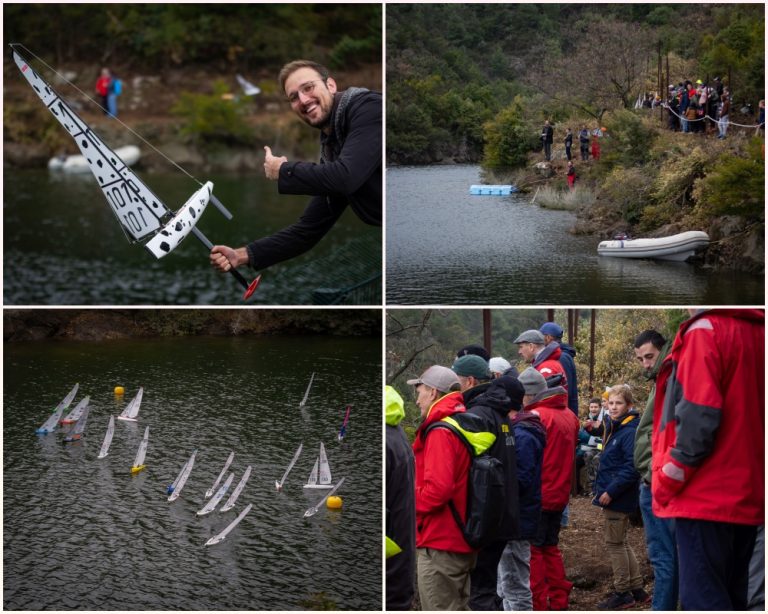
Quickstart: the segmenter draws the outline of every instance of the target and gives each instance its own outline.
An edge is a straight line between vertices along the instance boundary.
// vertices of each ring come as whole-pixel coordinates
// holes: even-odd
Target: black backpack
[[[459,428],[444,419],[428,426],[423,433],[423,437],[436,428],[445,428],[453,432],[465,446],[470,455],[471,461],[468,483],[466,523],[462,523],[460,515],[451,499],[449,505],[453,516],[467,543],[472,548],[481,549],[499,538],[503,524],[506,500],[505,477],[504,466],[500,460],[489,455],[487,450],[477,456],[473,446]],[[487,424],[478,416],[467,413],[459,413],[448,417],[460,424],[461,428],[471,432],[482,432],[488,430]]]

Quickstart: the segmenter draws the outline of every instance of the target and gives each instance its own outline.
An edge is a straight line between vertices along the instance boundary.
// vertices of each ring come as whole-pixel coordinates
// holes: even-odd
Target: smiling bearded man
[[[320,163],[290,161],[284,156],[274,156],[270,147],[265,146],[265,176],[271,180],[277,180],[279,193],[313,195],[311,201],[298,221],[270,236],[257,240],[237,249],[219,245],[212,247],[210,258],[213,266],[224,271],[247,263],[255,269],[264,269],[276,263],[298,256],[315,246],[337,221],[348,205],[365,224],[380,226],[382,218],[382,97],[380,93],[354,87],[341,91],[325,66],[306,60],[297,60],[283,66],[278,79],[290,106],[301,120],[320,131]]]

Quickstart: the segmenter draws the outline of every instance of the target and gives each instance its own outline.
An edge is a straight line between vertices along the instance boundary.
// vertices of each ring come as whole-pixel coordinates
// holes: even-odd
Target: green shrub
[[[570,211],[581,210],[591,207],[595,202],[595,195],[591,189],[582,185],[581,186],[577,184],[573,190],[568,189],[560,190],[550,186],[543,186],[537,193],[536,203],[542,207],[547,209],[570,210]]]
[[[610,113],[603,119],[608,131],[608,137],[600,139],[601,149],[601,162],[610,166],[617,165],[628,167],[642,164],[648,159],[654,136],[654,131],[644,123],[643,118],[632,111],[627,109],[621,109]]]
[[[518,96],[513,103],[502,110],[491,120],[484,124],[484,135],[485,145],[483,161],[483,165],[491,169],[512,168],[526,165],[528,152],[535,147],[536,138],[532,133],[531,127],[523,120],[523,109]]]
[[[603,200],[608,202],[614,208],[621,212],[623,218],[631,224],[636,224],[639,220],[645,207],[649,204],[651,190],[655,176],[651,170],[655,170],[647,166],[640,168],[636,167],[626,168],[620,166],[613,169],[606,178],[602,186]]]
[[[216,80],[213,85],[213,92],[209,94],[197,94],[189,92],[183,92],[171,111],[182,120],[183,124],[180,130],[181,135],[195,142],[214,142],[226,144],[253,144],[253,131],[244,120],[246,110],[249,106],[249,98],[236,99],[227,97],[230,89],[223,80]]]
[[[744,157],[728,153],[722,154],[714,168],[705,176],[696,180],[692,195],[700,211],[714,216],[721,215],[738,215],[755,220],[763,220],[765,216],[764,210],[765,194],[764,188],[765,170],[762,152],[763,140],[755,138],[748,143]]]

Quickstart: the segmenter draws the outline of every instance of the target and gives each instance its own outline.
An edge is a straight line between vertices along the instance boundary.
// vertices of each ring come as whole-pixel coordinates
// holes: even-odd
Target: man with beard
[[[278,181],[278,191],[282,194],[304,194],[314,196],[298,221],[270,236],[255,241],[236,249],[221,245],[212,247],[210,258],[212,265],[224,272],[247,263],[254,269],[264,269],[274,264],[297,256],[314,247],[333,226],[348,205],[365,224],[380,226],[382,219],[382,98],[380,93],[354,87],[340,92],[326,67],[308,60],[296,60],[284,66],[279,75],[279,82],[292,109],[301,120],[320,131],[320,163],[290,161],[284,156],[276,157],[267,145],[264,167],[267,179]]]

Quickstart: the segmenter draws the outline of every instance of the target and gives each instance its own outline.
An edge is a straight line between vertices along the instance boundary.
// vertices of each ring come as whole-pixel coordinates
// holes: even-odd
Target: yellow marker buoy
[[[114,389],[114,393],[117,395],[121,395],[125,393],[124,387],[120,386],[116,386]]]
[[[343,503],[342,498],[338,496],[332,496],[327,499],[326,505],[330,509],[340,509]]]

